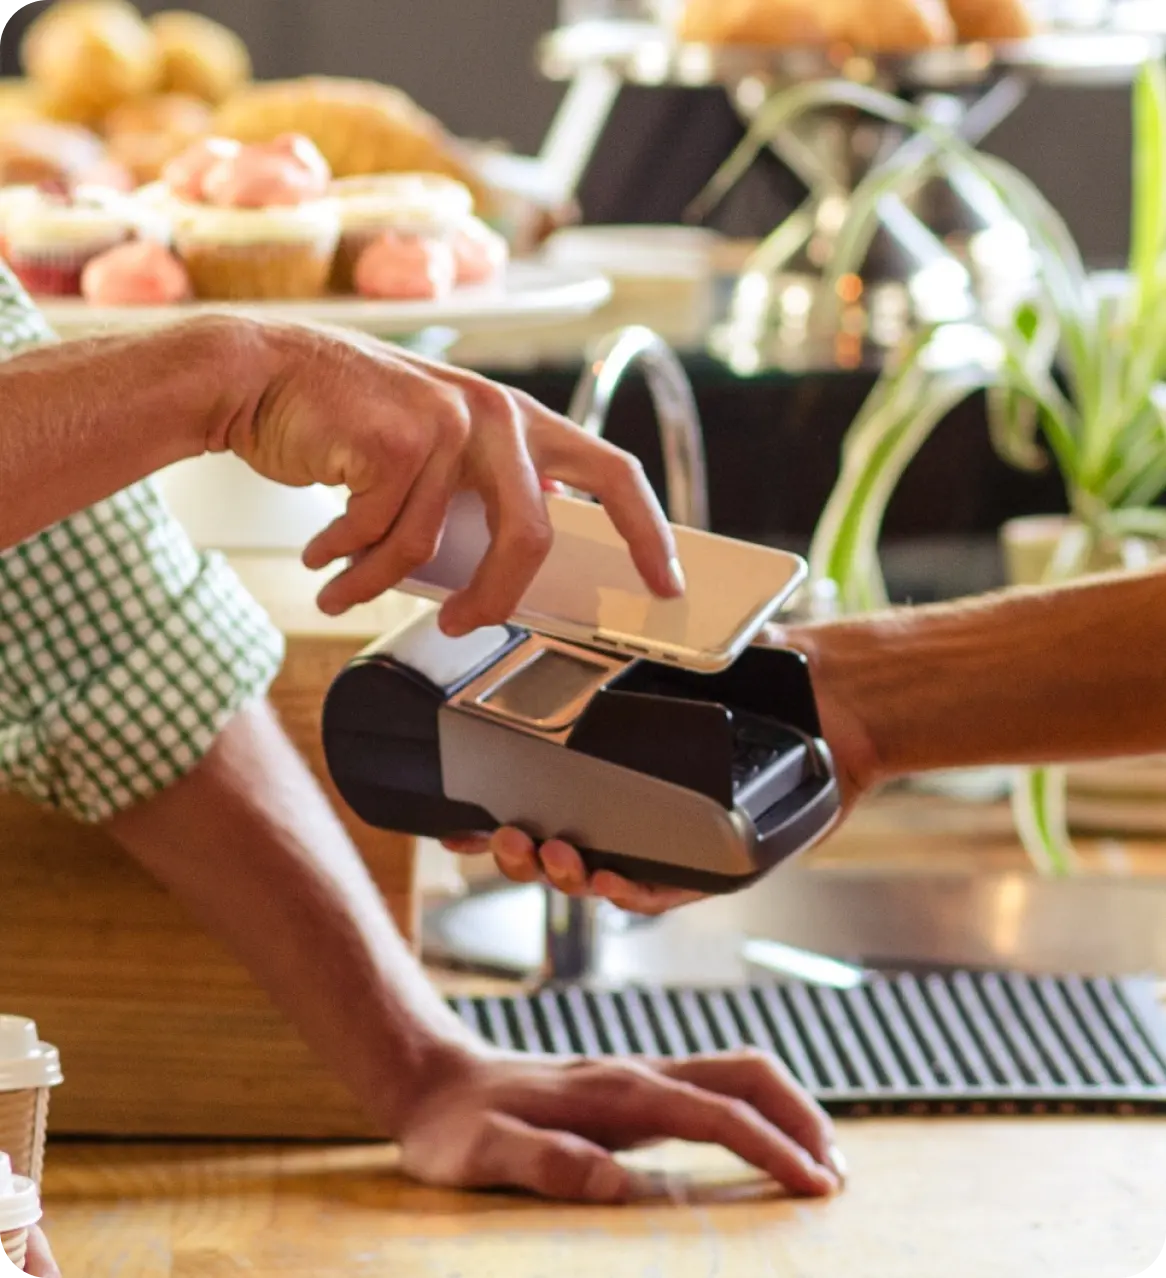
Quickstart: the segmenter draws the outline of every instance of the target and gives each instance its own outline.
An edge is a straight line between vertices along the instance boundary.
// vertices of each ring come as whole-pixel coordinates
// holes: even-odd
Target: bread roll
[[[0,80],[0,124],[35,121],[44,119],[44,113],[35,87],[26,80],[13,78]]]
[[[907,53],[954,43],[957,31],[943,0],[832,0],[836,38],[863,50],[876,53]]]
[[[220,104],[251,80],[252,64],[246,45],[233,31],[201,15],[183,11],[166,11],[155,15],[148,24],[157,44],[162,65],[161,78],[162,88],[168,92],[194,96],[215,105]]]
[[[32,23],[21,46],[24,66],[43,101],[46,113],[60,120],[97,126],[109,111],[127,101],[153,92],[159,82],[160,62],[154,39],[135,8],[123,0],[61,0]]]
[[[214,117],[213,133],[247,143],[268,142],[283,134],[300,133],[310,138],[324,155],[337,178],[406,171],[439,173],[466,183],[480,203],[487,195],[462,149],[433,118],[399,90],[371,82],[311,76],[304,79],[257,84],[231,98]]]
[[[104,131],[107,137],[113,138],[119,135],[164,132],[182,133],[193,139],[206,134],[210,131],[212,115],[211,109],[203,100],[183,94],[171,93],[144,98],[124,104],[109,114],[104,121]]]
[[[830,38],[829,28],[822,18],[822,3],[815,4],[808,0],[689,0],[681,19],[679,35],[685,41],[715,45],[737,45],[805,47],[826,44]]]
[[[962,42],[984,41],[1007,41],[1027,39],[1036,34],[1037,25],[1025,0],[946,0]]]

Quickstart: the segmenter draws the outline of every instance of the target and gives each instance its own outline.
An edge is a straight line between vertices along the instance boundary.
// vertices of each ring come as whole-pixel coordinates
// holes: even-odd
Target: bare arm
[[[242,961],[315,1052],[331,1068],[388,1136],[400,1130],[402,1111],[420,1080],[441,1073],[443,1062],[474,1040],[427,982],[400,937],[370,875],[311,774],[266,706],[260,705],[235,718],[196,771],[156,797],[114,818],[107,827],[116,839]]]
[[[668,1137],[723,1144],[799,1193],[822,1194],[836,1189],[845,1170],[828,1120],[782,1066],[753,1054],[666,1062],[556,1062],[495,1052],[473,1037],[431,988],[402,942],[364,866],[317,785],[265,706],[238,715],[200,766],[180,783],[110,822],[112,835],[242,960],[311,1047],[362,1104],[386,1136],[400,1140],[404,1169],[430,1183],[471,1187],[517,1186],[554,1197],[610,1202],[624,1200],[635,1187],[632,1175],[614,1162],[610,1151]]]
[[[207,439],[237,412],[246,392],[240,370],[246,358],[246,326],[215,320],[196,320],[144,337],[121,336],[44,347],[0,364],[0,398],[4,444],[0,452],[0,549],[12,546],[36,532],[174,462],[203,453]]]
[[[985,765],[1043,763],[1154,752],[1166,748],[1166,570],[1156,569],[1144,573],[1092,579],[1053,589],[1007,591],[975,601],[908,609],[785,632],[783,640],[809,654],[828,734],[859,788],[917,771]]]

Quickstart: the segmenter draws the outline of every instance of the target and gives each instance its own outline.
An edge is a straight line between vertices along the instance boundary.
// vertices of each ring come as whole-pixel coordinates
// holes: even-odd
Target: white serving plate
[[[37,299],[40,309],[61,337],[67,339],[151,328],[177,322],[197,314],[229,312],[274,320],[326,324],[354,329],[384,338],[401,337],[436,327],[464,332],[561,322],[590,315],[607,303],[612,294],[609,280],[593,271],[532,262],[512,263],[503,285],[463,288],[442,302],[391,302],[339,297],[300,302],[200,303],[152,307],[94,307],[79,299]]]

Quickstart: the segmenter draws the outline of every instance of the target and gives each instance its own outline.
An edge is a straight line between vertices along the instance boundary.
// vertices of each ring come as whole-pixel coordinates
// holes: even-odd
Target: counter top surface
[[[668,1172],[674,1201],[649,1201],[617,1209],[563,1207],[508,1196],[462,1195],[416,1187],[395,1175],[393,1152],[381,1148],[55,1147],[46,1181],[50,1226],[64,1274],[100,1278],[247,1274],[251,1278],[377,1274],[403,1278],[839,1278],[986,1278],[1132,1278],[1152,1265],[1166,1236],[1166,1135],[1159,1120],[1048,1119],[1044,1120],[873,1120],[843,1125],[842,1138],[853,1172],[848,1190],[834,1201],[783,1201],[727,1156],[704,1148],[665,1146],[639,1157],[647,1166]]]

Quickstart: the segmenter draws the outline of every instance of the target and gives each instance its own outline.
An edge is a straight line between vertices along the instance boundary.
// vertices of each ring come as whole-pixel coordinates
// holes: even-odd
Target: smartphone
[[[525,630],[630,656],[715,674],[733,664],[765,625],[802,585],[808,572],[804,560],[792,554],[682,527],[674,527],[678,553],[687,581],[686,597],[675,600],[656,599],[642,581],[624,541],[604,509],[596,503],[552,495],[545,498],[555,536],[551,552],[510,620]],[[453,502],[437,556],[398,587],[401,591],[439,602],[468,586],[491,541],[484,506],[477,494],[463,493]]]

